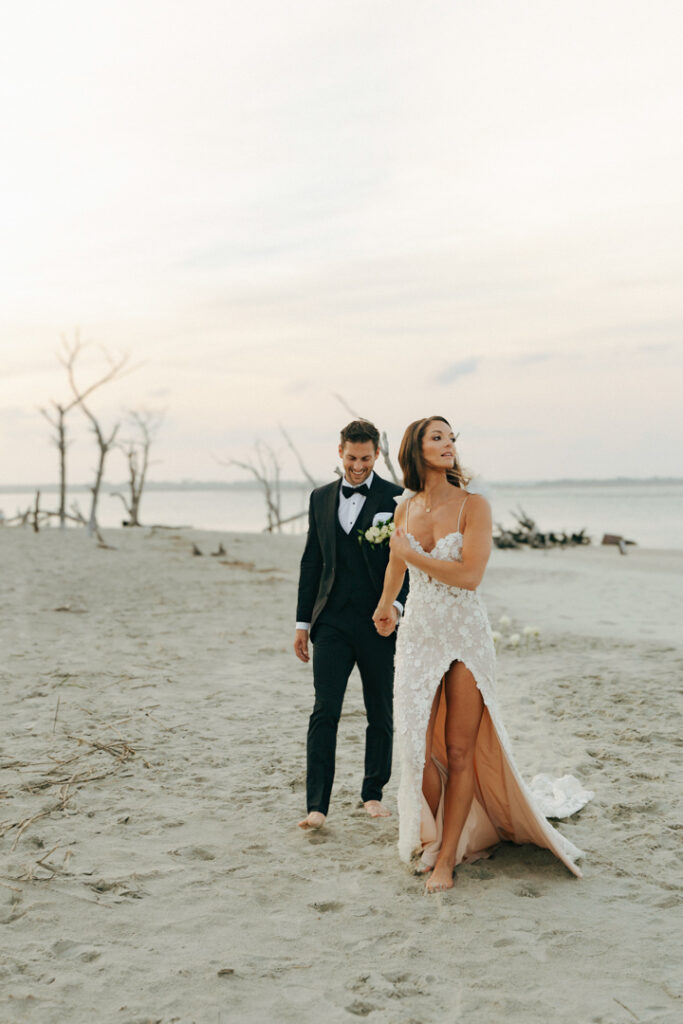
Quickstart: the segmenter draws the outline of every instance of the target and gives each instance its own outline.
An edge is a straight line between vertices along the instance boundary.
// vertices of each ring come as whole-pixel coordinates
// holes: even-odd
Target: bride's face
[[[422,443],[422,451],[425,467],[432,469],[448,469],[453,468],[455,461],[455,435],[448,424],[439,420],[434,420],[429,423],[425,432]]]

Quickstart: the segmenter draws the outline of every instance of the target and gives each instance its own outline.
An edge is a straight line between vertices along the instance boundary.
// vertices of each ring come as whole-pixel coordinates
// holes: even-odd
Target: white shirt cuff
[[[300,629],[310,631],[310,626],[311,624],[307,622],[296,622],[295,627],[296,629]]]

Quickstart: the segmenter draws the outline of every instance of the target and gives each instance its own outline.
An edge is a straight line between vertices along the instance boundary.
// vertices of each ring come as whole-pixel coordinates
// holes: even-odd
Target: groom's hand
[[[310,659],[308,643],[309,635],[309,631],[304,629],[298,629],[295,631],[294,650],[296,655],[302,662],[307,663]]]
[[[392,605],[388,615],[382,615],[382,617],[373,617],[376,629],[379,635],[387,637],[391,635],[395,630],[398,619],[398,611],[396,607]]]

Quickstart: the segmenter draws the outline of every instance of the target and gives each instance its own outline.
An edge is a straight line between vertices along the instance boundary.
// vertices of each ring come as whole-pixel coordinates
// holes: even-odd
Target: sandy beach
[[[291,649],[298,562],[304,538],[169,530],[107,531],[103,548],[77,530],[40,532],[0,529],[2,663],[0,1021],[45,1024],[250,1024],[369,1021],[384,1024],[633,1024],[670,1024],[681,1019],[683,990],[674,925],[681,918],[679,726],[675,713],[683,664],[683,553],[634,549],[622,558],[616,548],[494,552],[483,589],[494,628],[500,629],[498,695],[519,766],[529,780],[536,772],[573,773],[596,797],[560,829],[586,852],[579,881],[545,850],[505,845],[488,860],[459,868],[454,891],[428,898],[396,856],[397,818],[370,821],[359,806],[364,720],[358,676],[351,678],[340,729],[337,772],[328,826],[309,835],[295,827],[304,809],[305,733],[312,702],[311,668],[296,661]],[[385,798],[395,809],[397,765]],[[539,640],[524,638],[524,626],[538,627]]]

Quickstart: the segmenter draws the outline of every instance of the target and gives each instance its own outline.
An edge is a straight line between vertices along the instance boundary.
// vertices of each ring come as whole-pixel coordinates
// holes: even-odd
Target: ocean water
[[[483,488],[492,505],[494,522],[510,527],[515,525],[514,513],[521,508],[536,521],[540,530],[573,532],[585,528],[595,543],[599,543],[604,533],[620,534],[644,547],[683,549],[683,480],[671,482],[579,482],[519,484],[484,484]],[[186,525],[201,529],[260,532],[266,525],[265,500],[257,488],[195,490],[188,487],[181,489],[149,490],[143,497],[140,514],[144,524]],[[99,520],[103,527],[119,526],[124,515],[123,504],[105,488],[100,499]],[[283,515],[294,515],[307,509],[309,487],[303,486],[284,489],[282,504]],[[0,491],[0,509],[9,517],[26,508],[33,500],[30,492]],[[41,502],[42,507],[57,508],[56,491],[43,490]],[[284,527],[286,533],[306,532],[306,516]],[[85,513],[89,507],[89,494],[82,492],[71,494]]]
[[[646,548],[683,549],[683,481],[674,483],[577,483],[492,486],[490,495],[494,522],[507,526],[515,525],[514,512],[521,508],[533,518],[541,531],[559,531],[576,532],[585,527],[593,542],[599,544],[604,533],[618,534]]]

